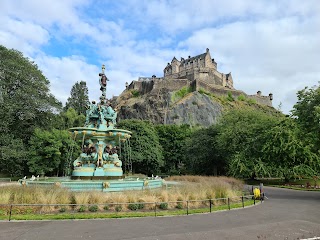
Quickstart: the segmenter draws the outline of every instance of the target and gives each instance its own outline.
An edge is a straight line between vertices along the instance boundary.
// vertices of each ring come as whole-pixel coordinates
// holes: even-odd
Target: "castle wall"
[[[264,96],[252,95],[248,95],[247,97],[256,101],[258,104],[270,106],[272,107],[272,101],[271,101],[269,96]]]
[[[157,81],[154,82],[153,91],[157,91],[162,88],[166,89],[169,91],[175,91],[180,89],[185,86],[189,86],[190,82],[188,79],[177,79],[171,80],[173,79],[168,79],[164,78],[166,79],[161,79]]]
[[[228,94],[229,91],[232,95],[232,96],[236,98],[241,95],[248,96],[243,91],[231,89],[228,88],[215,86],[202,81],[196,80],[195,89],[197,91],[199,91],[201,89],[220,96],[224,96]]]

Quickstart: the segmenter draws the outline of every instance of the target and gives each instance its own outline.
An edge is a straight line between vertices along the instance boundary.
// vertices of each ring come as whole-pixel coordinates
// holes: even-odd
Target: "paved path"
[[[270,239],[274,240],[293,239],[304,239],[316,237],[320,237],[320,192],[309,192],[270,188],[264,188],[268,199],[261,204],[250,208],[219,212],[209,214],[169,217],[154,217],[131,219],[78,220],[66,221],[40,221],[14,222],[0,222],[0,240],[66,240],[83,239],[106,240],[110,239],[151,240],[185,240],[206,239],[210,240],[237,239],[244,240],[259,239]]]

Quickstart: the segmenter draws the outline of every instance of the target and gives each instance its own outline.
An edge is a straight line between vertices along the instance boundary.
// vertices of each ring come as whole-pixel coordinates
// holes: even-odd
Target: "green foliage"
[[[135,97],[139,97],[140,96],[140,92],[137,90],[133,89],[132,91],[131,89],[132,96]]]
[[[38,129],[36,129],[33,136],[31,138],[29,144],[30,144],[29,153],[29,159],[27,163],[29,167],[29,170],[31,173],[43,175],[60,175],[68,170],[69,162],[70,158],[69,153],[70,152],[72,145],[76,150],[78,146],[74,146],[75,142],[71,139],[69,133],[65,130],[59,130],[53,129],[49,131]]]
[[[67,130],[70,128],[79,126],[83,126],[85,122],[86,117],[82,114],[78,114],[76,110],[72,108],[68,108],[67,110],[60,113],[59,118],[59,124],[55,127],[59,129]]]
[[[78,212],[85,212],[86,211],[86,207],[83,205],[78,208]]]
[[[212,127],[201,129],[195,130],[189,138],[187,138],[184,146],[185,160],[185,164],[187,172],[191,174],[202,175],[214,175],[218,173],[223,174],[224,172],[225,161],[223,157],[221,157],[216,140],[218,132],[216,126],[210,126]]]
[[[265,154],[265,159],[276,168],[280,169],[283,177],[288,180],[293,177],[302,177],[298,175],[300,175],[309,177],[315,174],[314,170],[319,171],[320,169],[320,160],[319,155],[313,152],[312,149],[314,148],[313,144],[309,142],[304,139],[301,131],[295,119],[287,118],[278,124],[274,126],[267,131],[267,136],[266,141],[263,147],[263,151]],[[310,171],[311,168],[314,171]]]
[[[172,96],[171,97],[171,101],[174,102],[175,102],[185,97],[188,93],[192,92],[192,88],[190,87],[184,86],[186,87],[183,87],[179,90],[174,92]]]
[[[257,103],[255,99],[249,98],[246,99],[246,100],[249,104],[250,105],[256,104]]]
[[[163,210],[167,210],[168,208],[168,203],[164,202],[162,203],[160,203],[159,208]]]
[[[205,90],[201,88],[197,91],[201,94],[206,95],[211,95],[211,93],[210,93]]]
[[[293,116],[295,117],[298,124],[302,129],[304,134],[303,135],[304,139],[314,146],[312,146],[313,152],[317,153],[320,149],[320,138],[319,134],[320,130],[320,86],[315,86],[311,88],[306,87],[302,90],[298,91],[297,95],[298,101],[294,106],[292,112]]]
[[[98,210],[98,206],[96,205],[93,205],[89,206],[88,210],[91,212],[97,212]]]
[[[226,99],[231,102],[235,100],[234,97],[233,97],[231,92],[228,92],[227,97]]]
[[[22,139],[23,143],[27,143],[35,128],[39,127],[49,129],[51,125],[51,120],[54,115],[53,111],[58,111],[61,107],[61,103],[59,103],[49,91],[49,82],[38,68],[36,64],[23,56],[21,52],[14,50],[10,50],[0,45],[0,89],[1,93],[0,102],[0,113],[1,117],[0,124],[0,133],[11,133],[14,139]]]
[[[59,210],[59,212],[64,213],[62,212],[66,212],[66,208],[65,207],[61,207]]]
[[[116,213],[117,212],[121,212],[122,210],[122,205],[117,205],[115,208]]]
[[[144,204],[142,203],[131,203],[128,205],[128,209],[135,211],[141,209],[145,208],[144,207]]]
[[[132,131],[132,136],[130,139],[131,148],[130,155],[132,160],[133,168],[133,172],[137,173],[150,174],[154,174],[159,173],[160,169],[164,163],[163,161],[162,148],[159,142],[159,138],[153,124],[147,121],[135,120],[124,120],[119,122],[117,126],[119,128],[128,130]],[[128,152],[123,150],[122,153],[124,158],[128,160]]]
[[[78,114],[82,114],[85,115],[86,113],[87,106],[89,105],[88,90],[87,86],[85,81],[80,81],[80,83],[77,82],[73,85],[70,93],[71,95],[68,99],[66,103],[65,109],[73,108]]]
[[[157,125],[156,128],[157,134],[159,137],[159,141],[163,149],[164,165],[161,172],[171,175],[174,174],[179,174],[184,172],[184,166],[186,158],[185,149],[185,145],[186,141],[190,136],[193,130],[190,126],[186,125]]]
[[[50,129],[52,125],[52,119],[54,119],[54,112],[61,110],[61,105],[49,91],[49,82],[38,68],[36,64],[23,56],[21,52],[14,50],[10,50],[0,45],[0,130],[1,134],[0,143],[0,171],[11,174],[13,176],[22,176],[24,173],[28,150],[27,144],[34,131],[34,129],[38,127],[46,129]]]
[[[180,202],[178,202],[176,206],[177,209],[183,209],[183,204]]]
[[[26,151],[25,146],[23,143],[21,139],[16,139],[13,135],[7,134],[3,134],[0,139],[0,168],[2,173],[6,173],[11,175],[12,176],[22,176],[24,171],[24,168],[27,157],[28,152]]]
[[[218,148],[220,152],[228,162],[228,171],[230,175],[235,176],[242,177],[265,176],[269,175],[268,167],[263,164],[261,166],[261,159],[262,155],[261,150],[265,142],[267,137],[265,133],[280,121],[279,117],[275,117],[270,114],[247,108],[246,109],[234,110],[225,113],[221,119],[218,126],[218,132],[219,132],[217,140]]]
[[[110,209],[109,205],[106,205],[102,208],[106,211],[108,211]]]
[[[242,94],[240,94],[237,99],[240,101],[245,101],[246,99],[246,97]]]

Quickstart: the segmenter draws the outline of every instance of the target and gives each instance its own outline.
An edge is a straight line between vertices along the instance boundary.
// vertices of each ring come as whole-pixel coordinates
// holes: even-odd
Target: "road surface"
[[[0,222],[0,240],[61,240],[90,239],[99,240],[135,240],[139,239],[146,240],[193,240],[197,239],[205,240],[242,239],[240,240],[263,239],[281,240],[288,239],[320,239],[320,192],[311,192],[272,188],[265,187],[266,196],[269,197],[263,203],[249,208],[203,214],[184,216],[135,218],[123,219],[86,220],[48,221],[4,221]]]

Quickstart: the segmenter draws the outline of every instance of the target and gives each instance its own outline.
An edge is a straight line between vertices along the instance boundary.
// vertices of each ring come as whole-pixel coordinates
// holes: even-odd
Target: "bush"
[[[256,104],[256,100],[251,98],[250,98],[246,100],[248,101],[247,102],[250,104]]]
[[[192,92],[192,88],[190,87],[185,87],[187,86],[183,87],[179,90],[175,92],[174,93],[171,98],[172,102],[175,102],[181,99],[187,95],[188,93]]]
[[[131,92],[133,97],[139,97],[140,93],[138,90],[132,90]]]
[[[121,212],[122,210],[122,206],[121,205],[117,205],[115,208],[116,213],[117,212]]]
[[[205,90],[201,88],[202,89],[200,89],[197,91],[201,94],[208,95],[212,95],[210,93]]]
[[[86,210],[85,205],[84,207],[83,205],[79,207],[78,212],[85,212]]]
[[[234,97],[233,97],[231,92],[228,92],[227,99],[227,100],[231,102],[234,101]]]
[[[168,208],[168,203],[164,202],[162,203],[160,203],[159,208],[163,210],[167,210]]]
[[[128,205],[128,209],[133,210],[131,211],[136,211],[138,208],[138,204],[132,203]]]
[[[61,213],[66,211],[66,209],[67,208],[63,207],[59,209],[59,213],[60,211]]]
[[[242,94],[238,96],[238,100],[241,101],[245,101],[246,99],[246,97]]]
[[[132,203],[128,205],[128,209],[135,211],[136,210],[145,208],[144,207],[144,203]]]
[[[91,212],[97,212],[98,210],[98,206],[96,205],[91,205],[93,206],[89,206],[88,210]]]
[[[108,210],[110,209],[109,205],[106,205],[102,208],[107,211]]]
[[[177,202],[176,208],[179,209],[183,209],[183,205],[180,201],[178,204]]]

